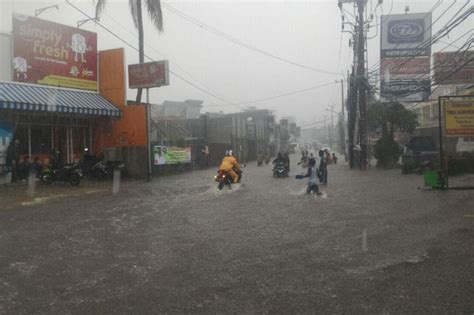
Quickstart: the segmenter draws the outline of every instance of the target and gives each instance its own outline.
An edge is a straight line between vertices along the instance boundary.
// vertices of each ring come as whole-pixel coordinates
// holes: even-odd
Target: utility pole
[[[358,43],[357,52],[358,56],[357,73],[357,86],[358,92],[359,114],[360,115],[359,122],[359,135],[361,150],[359,164],[360,170],[366,170],[368,165],[368,140],[366,112],[367,108],[367,101],[365,71],[365,46],[364,13],[366,0],[357,0],[358,14]]]
[[[340,133],[341,145],[341,154],[346,154],[345,145],[345,116],[344,109],[345,105],[344,92],[344,79],[342,79],[341,81],[340,79],[341,87],[341,129]]]
[[[330,136],[331,134],[330,147],[333,151],[334,150],[333,145],[333,141],[334,125],[334,105],[331,105],[331,125]]]

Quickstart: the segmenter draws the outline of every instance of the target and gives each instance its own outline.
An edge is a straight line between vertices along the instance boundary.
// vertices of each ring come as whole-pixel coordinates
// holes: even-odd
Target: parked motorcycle
[[[275,167],[273,171],[273,176],[276,178],[288,177],[289,175],[289,174],[288,170],[283,162],[278,162]]]
[[[91,178],[95,178],[101,180],[106,178],[110,176],[116,170],[123,171],[124,167],[124,163],[120,161],[107,161],[107,162],[102,159],[87,154],[81,162],[81,167],[83,171],[85,176],[87,176]]]
[[[67,164],[62,167],[58,168],[54,168],[50,166],[44,168],[41,174],[40,178],[41,182],[47,184],[51,184],[56,181],[60,181],[69,182],[73,186],[78,186],[83,177],[83,173],[79,164],[73,163],[75,164]]]

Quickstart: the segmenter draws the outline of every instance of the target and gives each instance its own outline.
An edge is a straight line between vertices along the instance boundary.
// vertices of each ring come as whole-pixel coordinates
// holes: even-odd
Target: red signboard
[[[22,15],[14,14],[12,26],[13,50],[13,80],[23,82],[90,90],[97,90],[97,34],[76,28]]]
[[[128,67],[129,87],[133,89],[134,88],[144,88],[159,87],[165,85],[169,85],[169,70],[168,61],[158,61],[154,62],[130,65]]]
[[[474,83],[474,51],[467,51],[463,52],[442,52],[434,53],[434,80],[436,84],[453,84]]]
[[[419,57],[415,58],[381,58],[381,75],[414,75],[425,74],[429,77],[430,71],[430,57]]]

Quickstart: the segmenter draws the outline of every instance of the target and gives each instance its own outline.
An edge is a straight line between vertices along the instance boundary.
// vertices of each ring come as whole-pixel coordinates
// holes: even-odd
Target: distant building
[[[153,119],[169,118],[173,118],[190,119],[197,118],[201,115],[201,111],[203,102],[202,100],[196,100],[188,99],[183,102],[173,101],[165,101],[160,105],[154,105],[152,108],[152,115]]]

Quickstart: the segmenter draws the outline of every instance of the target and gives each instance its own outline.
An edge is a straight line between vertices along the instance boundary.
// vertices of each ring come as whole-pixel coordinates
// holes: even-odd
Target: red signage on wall
[[[474,82],[474,51],[467,51],[463,52],[440,52],[434,53],[434,80],[436,84],[468,84]]]
[[[168,61],[157,61],[153,62],[138,64],[128,65],[129,88],[146,88],[159,87],[165,85],[169,85],[169,70]]]
[[[97,90],[97,34],[92,32],[23,15],[13,14],[12,32],[13,46],[13,80],[17,81],[88,90]]]
[[[387,75],[420,75],[424,74],[429,78],[430,70],[430,57],[417,57],[415,58],[382,58],[381,61],[380,71],[382,76]]]

